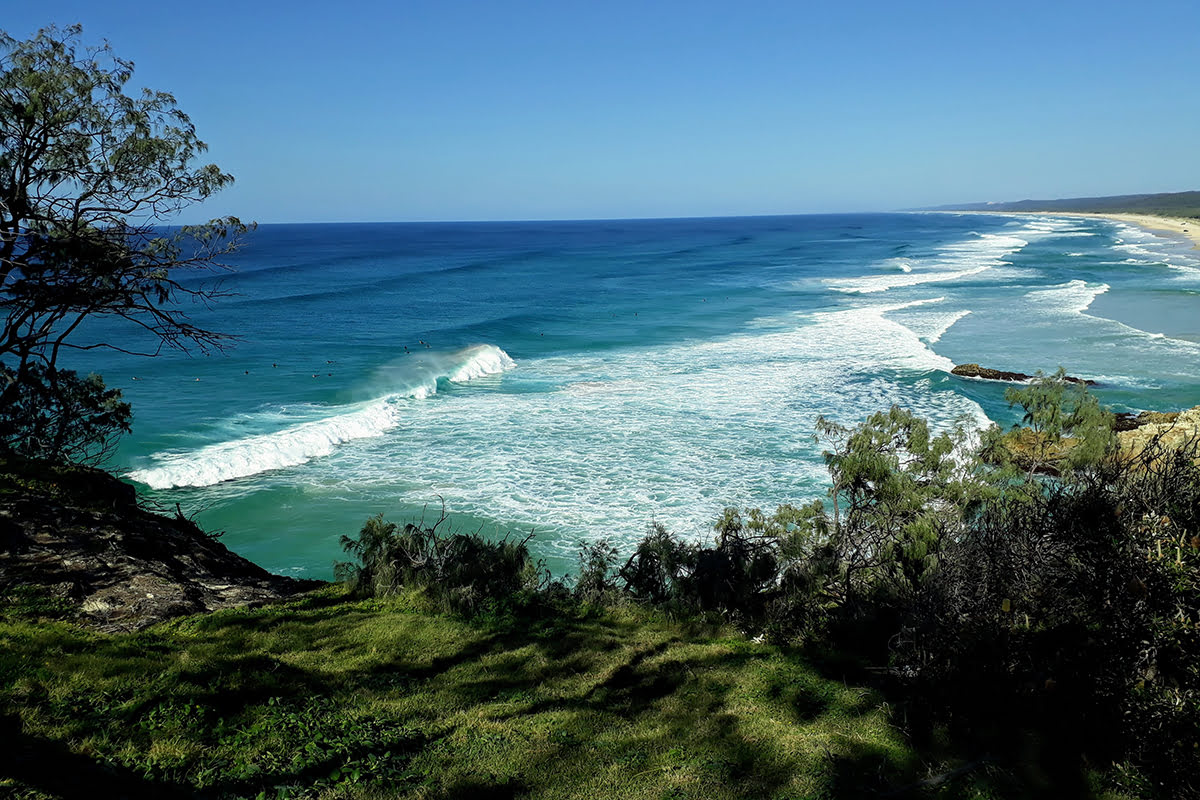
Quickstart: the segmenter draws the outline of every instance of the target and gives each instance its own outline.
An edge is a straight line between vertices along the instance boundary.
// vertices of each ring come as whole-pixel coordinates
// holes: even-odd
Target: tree
[[[894,405],[888,412],[878,412],[851,430],[819,417],[818,436],[834,447],[823,454],[831,477],[832,520],[823,521],[821,528],[832,533],[829,540],[840,575],[829,589],[841,604],[851,604],[870,591],[887,587],[888,591],[911,595],[919,593],[928,574],[935,568],[943,541],[961,530],[965,513],[972,507],[976,490],[974,458],[966,446],[967,434],[961,426],[935,437],[924,420]]]
[[[165,346],[183,350],[220,348],[230,338],[192,323],[180,304],[185,300],[206,304],[222,294],[219,285],[184,282],[193,273],[210,274],[225,268],[220,259],[237,248],[248,227],[231,216],[201,224],[166,228],[177,213],[229,185],[233,178],[213,164],[194,164],[207,148],[171,94],[147,90],[131,95],[124,91],[133,74],[133,64],[114,55],[108,45],[81,47],[81,26],[62,29],[50,27],[24,42],[0,32],[0,310],[0,358],[7,379],[0,389],[0,410],[11,404],[33,384],[59,374],[57,364],[62,351],[104,348],[156,356]],[[86,331],[85,321],[100,318],[123,319],[146,335],[117,342]],[[103,383],[88,383],[103,392]]]
[[[993,464],[1012,465],[1025,471],[1029,480],[1036,474],[1058,475],[1064,472],[1094,467],[1112,454],[1116,444],[1111,413],[1102,408],[1084,385],[1069,383],[1061,366],[1053,375],[1044,375],[1039,371],[1027,386],[1010,388],[1004,393],[1009,406],[1020,405],[1024,412],[1020,425],[1004,433],[995,428],[984,433],[983,457]]]
[[[0,378],[8,379],[10,387],[9,400],[0,410],[0,442],[6,443],[9,449],[21,456],[57,461],[97,464],[104,462],[112,453],[119,435],[130,431],[131,410],[129,404],[122,401],[121,390],[106,388],[100,376],[93,374],[81,378],[72,370],[49,369],[39,363],[29,368],[26,380],[18,382],[5,366],[0,365]]]

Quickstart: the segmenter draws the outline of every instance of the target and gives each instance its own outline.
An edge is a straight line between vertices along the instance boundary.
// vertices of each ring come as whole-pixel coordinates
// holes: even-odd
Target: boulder
[[[1143,420],[1137,427],[1120,431],[1117,434],[1121,452],[1125,456],[1137,457],[1143,454],[1149,445],[1170,451],[1182,448],[1190,448],[1193,455],[1200,455],[1200,405],[1177,413],[1144,412],[1134,419]]]

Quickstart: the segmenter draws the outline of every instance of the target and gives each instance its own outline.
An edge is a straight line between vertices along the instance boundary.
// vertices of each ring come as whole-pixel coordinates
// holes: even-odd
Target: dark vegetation
[[[180,302],[205,304],[222,295],[219,287],[185,280],[223,269],[221,258],[236,249],[246,226],[232,216],[193,226],[166,228],[173,216],[233,182],[214,164],[194,164],[207,148],[170,94],[148,90],[127,91],[134,65],[115,56],[108,47],[82,47],[80,27],[42,29],[32,40],[18,41],[0,32],[0,442],[20,455],[57,460],[102,462],[118,435],[129,430],[131,415],[118,390],[106,388],[99,375],[82,377],[58,364],[62,355],[80,350],[109,349],[153,355],[168,347],[205,350],[221,347],[230,337],[193,325]],[[122,322],[128,329],[120,344],[107,337],[97,320]]]
[[[1008,393],[1026,412],[1019,438],[992,430],[975,446],[959,431],[933,436],[925,422],[896,407],[851,429],[821,422],[832,484],[828,503],[780,507],[773,513],[728,509],[716,523],[713,543],[688,542],[655,525],[624,560],[606,541],[582,546],[573,597],[584,603],[651,607],[677,618],[721,622],[782,645],[803,647],[887,692],[912,743],[952,741],[959,758],[1003,772],[1000,794],[1087,795],[1089,769],[1100,769],[1111,784],[1136,795],[1197,797],[1200,726],[1200,474],[1196,441],[1182,448],[1151,447],[1135,455],[1118,455],[1109,416],[1083,388],[1053,376]],[[411,525],[398,529],[376,517],[346,547],[361,558],[355,584],[363,594],[386,594],[410,585],[456,608],[478,609],[481,595],[510,608],[560,606],[566,587],[537,580],[539,571],[521,542],[486,543]]]
[[[1026,200],[1010,202],[961,204],[926,210],[999,211],[1030,212],[1075,212],[1144,214],[1175,217],[1200,218],[1200,190],[1186,192],[1148,194],[1047,200]]]

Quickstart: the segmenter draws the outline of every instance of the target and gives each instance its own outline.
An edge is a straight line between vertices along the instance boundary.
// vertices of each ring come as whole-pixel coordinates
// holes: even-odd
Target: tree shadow
[[[837,797],[918,778],[883,748],[837,746],[837,754],[801,754],[746,726],[744,700],[733,701],[741,675],[772,658],[773,649],[714,644],[705,632],[607,619],[565,618],[490,628],[469,628],[443,652],[383,654],[359,667],[303,667],[280,656],[304,645],[329,648],[329,625],[353,625],[377,612],[317,602],[295,615],[220,614],[185,627],[185,635],[173,640],[170,628],[132,636],[78,636],[47,647],[61,652],[111,656],[108,677],[125,686],[152,677],[163,685],[122,706],[119,719],[87,717],[79,726],[97,725],[135,745],[149,747],[147,736],[135,729],[160,704],[194,704],[204,709],[200,730],[188,733],[213,746],[218,741],[213,726],[219,718],[238,725],[239,715],[278,703],[284,714],[297,714],[315,737],[362,698],[383,697],[390,703],[407,698],[425,699],[383,719],[379,731],[299,766],[273,767],[251,776],[220,777],[202,789],[167,779],[161,769],[139,776],[128,770],[96,779],[113,796],[251,796],[276,786],[316,786],[350,762],[386,759],[389,784],[397,793],[417,790],[427,796],[517,797],[535,791],[535,779],[568,767],[578,775],[614,770],[666,788],[679,779],[700,793],[718,786],[745,797],[771,796],[787,789],[799,771],[812,771],[814,758],[829,767],[824,786]],[[852,724],[858,716],[876,712],[874,702],[831,701],[833,688],[790,684],[784,671],[765,682],[758,701],[777,719],[817,727],[828,714]],[[479,734],[474,725],[500,730],[539,714],[551,726],[536,748],[500,741],[523,758],[518,771],[486,776],[462,774],[455,748]],[[109,769],[59,743],[20,734],[33,754],[17,777],[43,781],[35,786],[67,796],[88,790],[92,773]],[[193,659],[178,657],[169,674],[155,672],[174,647],[197,655]],[[58,755],[89,767],[68,771],[48,767]],[[448,720],[443,709],[471,709]],[[425,620],[423,630],[431,631],[438,622]]]
[[[166,796],[186,798],[195,796],[195,788],[183,783],[148,779],[128,768],[98,763],[89,757],[75,753],[61,742],[24,733],[19,718],[0,714],[0,739],[6,743],[0,750],[0,774],[18,782],[24,786],[47,794],[68,797],[86,796],[153,800]]]
[[[871,746],[859,746],[830,760],[828,787],[832,797],[873,795],[891,798],[961,797],[1073,799],[1090,800],[1101,795],[1089,777],[1087,749],[1071,711],[1050,702],[1032,703],[1028,695],[992,677],[992,665],[980,663],[977,673],[954,685],[926,685],[891,672],[870,667],[865,660],[810,650],[799,653],[823,678],[871,688],[883,698],[891,724],[903,733],[920,766],[903,780],[882,778],[886,771],[879,768],[887,756]]]

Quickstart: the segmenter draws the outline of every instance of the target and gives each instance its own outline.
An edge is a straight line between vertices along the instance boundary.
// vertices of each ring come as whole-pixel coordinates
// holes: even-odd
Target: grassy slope
[[[876,694],[821,677],[796,656],[722,631],[678,624],[636,610],[511,624],[473,622],[421,612],[412,600],[349,602],[336,586],[285,606],[185,618],[131,635],[99,635],[59,622],[0,619],[0,740],[0,795],[183,796],[201,788],[204,796],[265,796],[558,797],[844,797],[868,786],[903,784],[914,776],[918,765]]]

